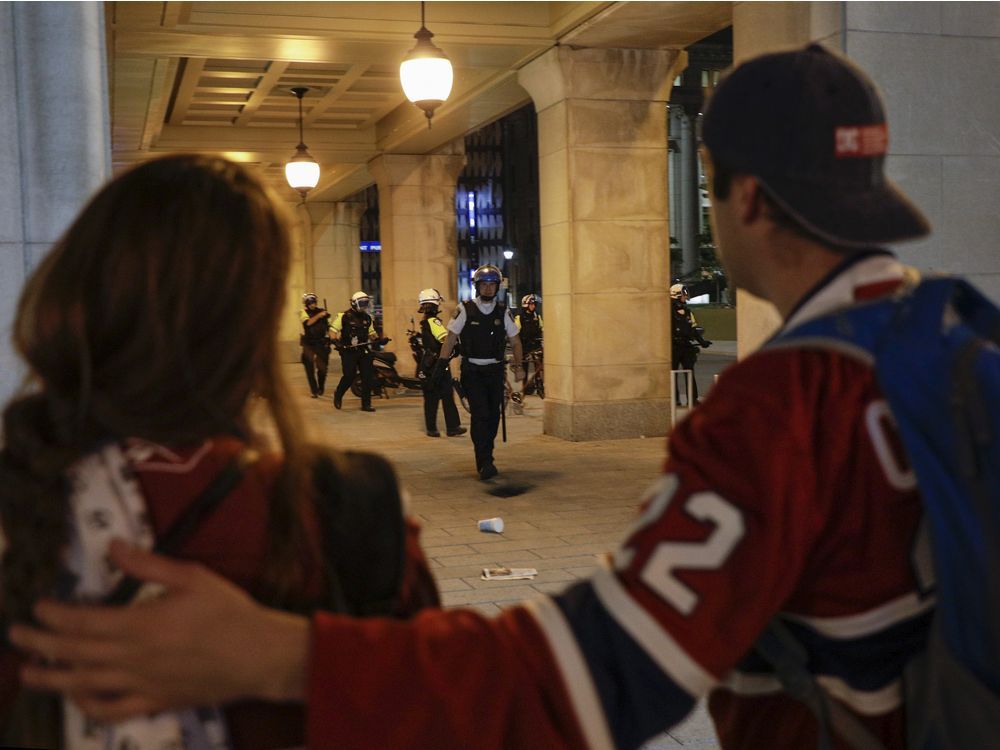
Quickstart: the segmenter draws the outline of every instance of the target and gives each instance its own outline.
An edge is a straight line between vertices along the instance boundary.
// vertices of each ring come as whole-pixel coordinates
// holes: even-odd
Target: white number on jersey
[[[698,595],[674,575],[676,570],[695,569],[710,570],[719,568],[746,532],[741,511],[714,492],[707,491],[693,494],[684,504],[685,511],[696,520],[714,524],[713,530],[705,540],[697,542],[674,542],[666,541],[659,543],[640,574],[641,579],[667,602],[684,615],[690,614],[698,603]],[[668,507],[678,486],[677,476],[667,475],[659,480],[647,495],[652,495],[646,509],[630,533],[629,537],[659,520]],[[634,557],[634,548],[624,548],[615,555],[615,566],[620,570],[628,566]]]
[[[900,445],[900,440],[896,431],[896,423],[892,416],[887,401],[877,400],[869,404],[865,413],[865,423],[880,465],[889,484],[895,489],[902,491],[912,490],[917,486],[916,477],[912,468],[903,464],[893,449],[893,444]],[[890,440],[890,436],[896,440]]]

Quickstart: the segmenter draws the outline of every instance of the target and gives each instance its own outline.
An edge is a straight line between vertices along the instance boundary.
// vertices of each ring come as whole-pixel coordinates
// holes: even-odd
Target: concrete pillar
[[[361,289],[360,220],[366,205],[356,201],[309,205],[312,222],[311,262],[307,266],[307,291],[314,291],[319,297],[321,304],[325,299],[331,311],[341,311],[348,307],[351,295]],[[375,290],[364,290],[371,293]]]
[[[670,394],[669,232],[667,222],[667,140],[665,107],[672,81],[686,62],[684,54],[674,51],[573,49],[557,46],[523,68],[518,81],[533,98],[538,115],[542,266],[545,300],[546,385],[544,432],[572,441],[663,434],[668,430]]]
[[[817,41],[847,54],[874,78],[885,100],[890,132],[887,172],[924,211],[934,226],[930,238],[892,248],[903,261],[919,268],[966,275],[993,300],[1000,302],[1000,214],[996,210],[996,196],[1000,194],[1000,141],[996,124],[1000,121],[1000,88],[994,84],[996,62],[1000,57],[1000,7],[996,3],[942,2],[827,2],[805,3],[739,2],[734,4],[734,58],[737,62],[760,53]],[[738,312],[739,356],[755,349],[777,326],[778,318],[769,305],[740,292]]]
[[[455,207],[455,190],[457,179],[465,163],[464,142],[459,140],[452,143],[446,153],[422,155],[384,154],[369,162],[369,168],[378,185],[381,251],[381,293],[384,335],[391,337],[397,350],[405,345],[405,333],[411,318],[416,316],[419,290],[428,287],[437,288],[445,298],[445,309],[453,307],[457,297]]]
[[[289,212],[294,219],[292,224],[291,255],[289,273],[286,282],[284,311],[279,322],[277,353],[283,362],[299,362],[301,352],[299,338],[302,331],[300,318],[301,300],[303,294],[310,285],[312,277],[311,267],[313,232],[312,221],[309,208],[303,203],[289,204]]]
[[[0,268],[0,404],[5,403],[17,387],[24,374],[9,342],[17,299],[28,274],[67,227],[94,190],[110,175],[110,135],[103,3],[41,2],[0,3],[0,134]]]
[[[325,298],[331,312],[342,311],[348,307],[351,295],[360,288],[360,257],[359,253],[360,219],[365,204],[350,202],[336,203],[299,203],[291,210],[295,218],[291,265],[286,291],[286,304],[279,332],[279,351],[283,361],[294,362],[300,358],[300,347],[302,294],[315,291],[322,305]]]
[[[681,275],[686,277],[700,269],[701,265],[699,255],[698,232],[700,216],[700,193],[698,181],[698,142],[695,132],[695,117],[681,108],[674,108],[681,110],[678,118],[680,123],[680,156],[681,190],[680,211],[681,224],[679,236],[682,248],[682,262]]]

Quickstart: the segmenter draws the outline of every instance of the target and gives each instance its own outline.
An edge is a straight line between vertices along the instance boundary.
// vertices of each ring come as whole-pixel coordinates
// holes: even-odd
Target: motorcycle
[[[372,395],[384,398],[389,398],[389,389],[397,390],[401,389],[422,390],[424,379],[417,368],[413,377],[400,374],[396,368],[398,358],[395,352],[373,350],[373,376]],[[361,378],[359,373],[351,384],[351,392],[360,399],[362,392]],[[417,354],[415,349],[414,336],[419,343],[419,334],[409,329],[407,332],[411,349],[415,358]],[[387,343],[392,339],[384,339],[383,345]]]

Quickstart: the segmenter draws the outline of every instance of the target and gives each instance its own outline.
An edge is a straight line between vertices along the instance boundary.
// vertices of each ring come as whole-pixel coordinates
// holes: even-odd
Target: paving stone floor
[[[659,474],[665,455],[664,437],[573,443],[542,434],[542,403],[536,396],[528,399],[522,414],[507,414],[508,443],[498,443],[494,456],[501,476],[485,484],[475,475],[472,445],[468,436],[431,439],[424,434],[421,396],[415,393],[374,400],[375,413],[361,413],[359,400],[348,393],[339,412],[329,398],[309,399],[301,366],[289,367],[289,377],[300,395],[299,402],[314,438],[326,443],[380,452],[391,459],[411,497],[413,511],[423,524],[422,542],[447,607],[467,606],[489,615],[526,598],[556,591],[594,571],[598,556],[614,550],[633,518],[642,492]],[[686,722],[646,745],[647,750],[664,750],[677,747],[718,748],[718,743],[703,705],[699,706]],[[535,567],[540,573],[531,581],[481,581],[483,566]],[[733,359],[725,346],[711,359],[704,357],[697,374],[703,393],[710,389],[713,373]],[[497,516],[504,518],[504,534],[480,533],[476,521]],[[337,383],[339,370],[336,356],[332,357],[329,386]],[[460,410],[465,426],[468,416]]]

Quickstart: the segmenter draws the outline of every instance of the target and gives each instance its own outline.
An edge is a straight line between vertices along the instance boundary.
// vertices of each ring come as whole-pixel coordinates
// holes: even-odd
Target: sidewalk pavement
[[[489,615],[529,597],[557,592],[596,570],[598,557],[614,550],[634,518],[642,492],[659,476],[665,457],[665,437],[573,443],[542,434],[542,400],[529,396],[521,414],[507,414],[508,443],[497,442],[495,456],[500,475],[487,483],[477,479],[470,436],[444,437],[443,416],[439,415],[440,438],[428,438],[423,431],[422,400],[418,392],[373,401],[376,413],[360,412],[360,401],[348,392],[341,411],[334,410],[330,396],[310,399],[301,366],[289,366],[288,376],[313,438],[325,444],[379,452],[391,460],[410,495],[412,511],[423,525],[422,543],[447,607],[470,607]],[[649,743],[646,750],[666,750],[679,747],[719,748],[702,703],[685,723]],[[535,567],[539,574],[534,580],[481,581],[482,567]],[[480,533],[476,521],[498,516],[504,519],[504,534]],[[333,360],[327,390],[330,394],[340,375]],[[468,426],[468,415],[459,407],[463,425]]]

